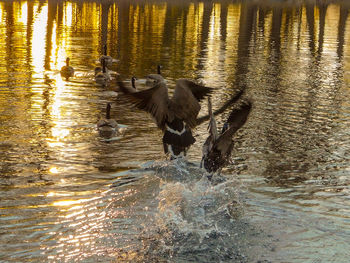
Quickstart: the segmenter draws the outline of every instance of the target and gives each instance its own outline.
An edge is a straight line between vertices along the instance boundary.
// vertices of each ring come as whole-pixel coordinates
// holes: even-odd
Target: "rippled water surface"
[[[42,1],[0,1],[0,262],[348,262],[350,257],[350,28],[349,3],[345,1],[193,1],[83,1],[46,0]],[[193,78],[215,89],[212,99],[214,108],[219,109],[240,90],[253,102],[253,109],[245,126],[234,136],[235,144],[231,164],[209,182],[204,171],[199,168],[202,142],[207,138],[207,122],[203,122],[195,129],[196,143],[190,150],[186,160],[166,161],[161,141],[161,133],[147,113],[129,109],[116,93],[114,80],[107,88],[94,83],[94,71],[105,43],[109,54],[119,60],[111,69],[119,73],[119,78],[128,82],[133,75],[138,77],[137,86],[143,88],[145,74],[154,73],[159,63],[171,91],[177,78]],[[100,137],[95,125],[104,114],[107,101],[112,104],[112,115],[123,127],[121,133],[110,139]],[[76,74],[67,80],[58,73],[68,56]],[[230,107],[216,118],[220,127],[229,113]],[[204,100],[200,116],[206,116],[208,106]]]

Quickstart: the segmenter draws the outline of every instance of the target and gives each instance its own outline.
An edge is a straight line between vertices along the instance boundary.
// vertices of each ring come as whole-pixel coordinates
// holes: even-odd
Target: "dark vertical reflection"
[[[227,34],[227,22],[228,6],[225,2],[221,4],[220,22],[221,26],[220,31],[221,29],[220,35],[221,33],[221,40],[224,44],[225,43]]]
[[[319,60],[323,50],[324,39],[325,27],[325,23],[326,15],[328,4],[321,3],[320,5],[319,3],[319,28],[318,45],[318,49],[317,53],[318,59]]]
[[[277,6],[272,9],[272,21],[269,39],[269,49],[267,67],[265,73],[267,77],[267,88],[268,96],[266,97],[268,104],[273,105],[273,109],[270,110],[271,126],[265,131],[267,140],[269,147],[274,153],[278,153],[281,159],[284,158],[286,147],[283,146],[285,138],[281,137],[284,135],[279,133],[280,125],[280,119],[284,114],[283,109],[279,105],[281,95],[281,37],[282,15],[282,11],[281,7]],[[284,175],[280,172],[290,168],[285,164],[281,165],[280,159],[272,158],[267,158],[267,167],[266,172],[268,176],[282,176]]]
[[[314,8],[314,4],[312,3],[307,3],[306,6],[306,16],[309,34],[309,39],[310,37],[309,43],[309,47],[312,54],[313,56],[315,53],[315,49],[316,51],[315,44],[315,27],[314,22],[315,24]]]
[[[108,32],[108,22],[110,5],[112,5],[108,2],[104,1],[101,5],[102,6],[101,19],[101,34],[100,45],[100,49],[101,55],[103,52],[103,46],[108,44],[107,38]],[[111,46],[108,46],[107,52],[109,49],[110,51]],[[114,43],[110,43],[111,45]]]
[[[301,6],[300,5],[297,9],[296,13],[297,17],[297,29],[298,27],[297,34],[297,50],[300,51],[301,43],[301,31],[302,21],[303,7]]]
[[[213,8],[213,3],[205,1],[203,4],[204,4],[203,16],[202,27],[202,33],[200,37],[200,50],[199,57],[201,58],[205,57],[206,53],[206,47],[208,39],[209,33],[210,20],[210,16],[212,12]],[[204,60],[199,60],[197,67],[198,70],[202,70],[204,67]]]
[[[340,7],[340,12],[338,29],[337,40],[338,40],[337,49],[338,60],[339,62],[341,61],[343,57],[343,53],[345,40],[346,24],[347,18],[348,18],[349,10],[347,7],[341,6]]]
[[[268,13],[267,9],[263,7],[259,7],[258,14],[258,25],[257,25],[260,33],[261,32],[264,36],[265,26],[265,21],[267,13]]]
[[[127,68],[131,68],[131,64],[128,58],[129,58],[131,50],[132,43],[129,42],[130,36],[127,38],[129,30],[129,18],[130,8],[133,6],[124,1],[123,1],[118,4],[119,5],[118,20],[119,25],[118,28],[118,48],[117,50],[121,60]]]
[[[6,69],[8,73],[13,71],[13,65],[14,59],[12,55],[10,55],[15,53],[13,36],[14,34],[14,21],[13,6],[13,2],[5,2],[4,4],[6,15],[6,60],[5,58],[6,64]],[[13,80],[11,78],[9,73],[7,76],[7,84],[10,88],[12,85]]]
[[[254,23],[256,20],[257,6],[249,3],[244,3],[241,8],[241,12],[239,26],[239,31],[237,51],[237,60],[235,72],[235,85],[239,87],[246,87],[246,78],[248,71],[250,42],[253,31]]]
[[[58,29],[58,33],[60,29],[61,29],[63,17],[63,12],[64,0],[57,0],[57,25],[59,26]]]
[[[272,79],[277,78],[280,76],[280,68],[279,70],[281,59],[281,37],[282,13],[282,9],[278,7],[273,8],[272,21],[272,26],[269,41],[270,57],[269,57],[271,68],[272,66]],[[277,89],[279,85],[280,87],[279,83],[275,83]]]

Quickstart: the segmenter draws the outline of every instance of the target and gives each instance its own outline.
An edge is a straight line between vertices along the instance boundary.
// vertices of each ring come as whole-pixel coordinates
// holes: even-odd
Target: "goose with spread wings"
[[[163,77],[159,74],[151,74],[147,76],[146,85],[151,87],[148,89],[131,93],[129,89],[124,86],[123,82],[118,82],[120,90],[126,93],[124,97],[130,102],[132,106],[150,113],[153,117],[158,127],[164,132],[163,139],[164,152],[171,155],[171,160],[180,156],[185,156],[188,148],[196,141],[192,134],[192,129],[197,125],[197,116],[201,107],[199,102],[206,96],[210,94],[213,90],[212,88],[203,86],[187,79],[180,79],[176,81],[176,85],[173,96],[169,98],[167,86]]]
[[[214,173],[222,168],[229,163],[229,161],[234,144],[232,138],[235,133],[245,124],[248,118],[252,106],[249,101],[243,102],[239,107],[235,107],[230,114],[226,122],[224,123],[221,134],[218,133],[217,126],[212,110],[211,101],[208,97],[208,108],[210,119],[208,128],[209,130],[209,135],[205,142],[203,146],[203,155],[201,163],[201,167],[204,167],[210,173]]]

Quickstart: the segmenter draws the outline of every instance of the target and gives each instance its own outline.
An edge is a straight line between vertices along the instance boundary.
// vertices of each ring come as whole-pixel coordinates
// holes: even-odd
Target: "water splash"
[[[154,218],[153,225],[144,230],[140,237],[144,247],[144,255],[147,260],[170,260],[189,262],[187,261],[206,262],[230,262],[234,261],[241,262],[247,262],[246,251],[247,243],[254,242],[252,236],[257,236],[257,231],[242,218],[243,212],[243,189],[238,180],[218,175],[220,183],[213,183],[209,181],[207,172],[182,159],[173,161],[153,163],[151,168],[156,170],[155,176],[160,179],[159,192],[156,197],[158,201],[158,206]]]

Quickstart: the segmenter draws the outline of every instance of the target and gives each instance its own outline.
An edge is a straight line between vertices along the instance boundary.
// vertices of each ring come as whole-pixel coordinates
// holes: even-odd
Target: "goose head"
[[[135,76],[132,76],[131,78],[131,82],[132,86],[136,91],[137,89],[135,83],[137,79]]]
[[[164,79],[161,75],[157,74],[150,74],[146,76],[146,85],[150,87],[154,87],[159,84],[161,83],[165,84],[165,80]]]
[[[157,74],[161,75],[161,70],[162,66],[161,65],[157,65]]]
[[[69,67],[70,58],[68,56],[66,59],[66,66]]]

